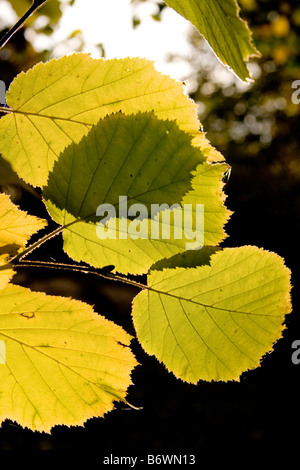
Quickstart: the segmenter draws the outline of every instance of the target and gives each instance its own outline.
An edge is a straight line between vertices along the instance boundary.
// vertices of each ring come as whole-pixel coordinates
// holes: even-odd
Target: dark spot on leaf
[[[34,312],[23,312],[19,314],[21,315],[19,316],[25,317],[23,318],[30,319],[35,318],[35,316]]]

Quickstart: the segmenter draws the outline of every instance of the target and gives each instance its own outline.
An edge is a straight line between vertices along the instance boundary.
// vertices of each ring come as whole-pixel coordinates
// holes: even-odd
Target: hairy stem
[[[12,267],[17,268],[21,267],[40,268],[60,269],[65,270],[69,270],[75,272],[82,272],[86,274],[93,274],[109,280],[119,281],[128,284],[132,285],[141,289],[147,288],[147,286],[141,283],[132,280],[122,276],[107,271],[107,268],[111,267],[106,267],[98,269],[87,266],[83,266],[75,264],[68,264],[51,262],[35,261],[27,261],[23,261],[11,262]]]
[[[62,232],[64,226],[60,226],[52,232],[51,233],[44,236],[28,247],[20,253],[19,253],[15,256],[9,260],[9,265],[11,265],[17,263],[30,253],[39,247],[44,243],[55,236]]]
[[[13,111],[11,108],[7,107],[0,107],[0,112],[5,113],[12,113]]]

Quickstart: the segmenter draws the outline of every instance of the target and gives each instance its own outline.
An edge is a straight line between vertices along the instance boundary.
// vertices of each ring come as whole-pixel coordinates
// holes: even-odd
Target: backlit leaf
[[[13,269],[9,268],[9,266],[7,266],[7,259],[8,255],[12,250],[15,247],[10,245],[0,248],[0,289],[2,289],[11,279],[14,275],[15,273]],[[5,270],[4,268],[5,265]]]
[[[224,205],[221,178],[227,167],[225,164],[207,164],[200,149],[194,146],[190,136],[178,128],[175,122],[159,120],[153,113],[141,113],[129,116],[119,113],[102,119],[79,144],[69,146],[55,164],[43,193],[48,210],[56,222],[64,226],[65,251],[75,260],[87,262],[93,266],[100,267],[110,264],[114,265],[117,271],[125,273],[140,274],[147,272],[150,266],[158,260],[186,250],[186,243],[190,241],[184,236],[180,238],[173,236],[174,222],[170,221],[170,238],[154,238],[151,231],[153,220],[149,220],[151,216],[152,205],[192,204],[195,235],[196,223],[195,212],[197,204],[204,204],[204,244],[217,244],[226,237],[223,227],[229,216],[229,212]],[[107,239],[99,239],[96,229],[101,217],[96,217],[96,209],[101,204],[111,204],[116,210],[115,216],[125,218],[119,229],[119,219],[115,231]],[[143,218],[144,234],[133,240],[129,232],[132,225],[127,215],[134,204],[143,204],[146,214]],[[125,215],[119,212],[119,196],[127,198],[127,207]],[[135,213],[135,219],[140,213]]]
[[[222,156],[210,146],[203,133],[199,131],[200,124],[196,115],[196,104],[183,94],[183,84],[155,71],[152,61],[136,58],[114,59],[110,60],[92,59],[89,55],[80,53],[38,64],[26,73],[19,74],[8,89],[6,100],[12,112],[0,119],[0,151],[20,177],[34,186],[42,186],[46,184],[48,174],[61,152],[73,142],[78,143],[99,120],[108,114],[121,111],[126,114],[149,111],[161,119],[176,120],[180,129],[190,133],[207,158],[211,160],[223,160]]]
[[[284,317],[291,311],[290,298],[290,273],[279,256],[252,246],[245,246],[240,248],[230,248],[211,253],[210,260],[203,265],[190,268],[170,268],[151,271],[148,277],[149,288],[138,294],[133,303],[133,318],[138,338],[147,353],[154,355],[171,371],[178,377],[186,381],[195,383],[199,380],[220,381],[238,380],[242,372],[258,367],[263,356],[272,350],[274,343],[282,336]]]
[[[245,63],[251,57],[260,55],[252,42],[251,33],[246,23],[239,16],[239,8],[236,0],[165,0],[166,4],[173,8],[180,14],[190,21],[206,39],[219,59],[226,65],[230,66],[237,76],[245,81],[251,77]]]
[[[29,192],[36,197],[40,197],[39,196],[33,187],[27,184],[17,176],[17,174],[13,171],[11,166],[9,162],[3,158],[0,153],[0,185],[3,189],[10,186],[14,186],[19,187]]]
[[[5,361],[0,362],[0,422],[7,418],[16,421],[23,426],[35,430],[50,432],[51,427],[58,424],[73,425],[81,425],[89,418],[103,415],[114,408],[113,401],[124,401],[128,387],[131,383],[130,373],[137,363],[129,348],[130,336],[120,327],[96,314],[90,306],[81,302],[60,297],[49,296],[42,293],[34,292],[18,286],[9,285],[0,291],[0,341],[3,359],[3,342],[5,346]]]
[[[7,260],[11,255],[15,255],[25,247],[28,240],[34,233],[46,226],[46,221],[30,215],[25,212],[20,210],[17,206],[12,203],[8,195],[0,193],[0,289],[5,286],[14,274],[14,271],[8,267],[3,266],[7,264]]]

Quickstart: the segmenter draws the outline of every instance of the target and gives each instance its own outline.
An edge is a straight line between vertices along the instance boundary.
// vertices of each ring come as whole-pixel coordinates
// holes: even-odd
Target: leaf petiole
[[[41,238],[21,252],[9,260],[9,265],[17,263],[23,258],[40,246],[44,243],[60,233],[61,233],[64,227],[63,226],[59,226],[59,227],[50,233]]]
[[[8,107],[0,107],[0,112],[3,113],[10,113],[14,111],[10,108]]]
[[[120,281],[124,283],[132,285],[141,289],[147,288],[147,286],[141,283],[132,280],[117,274],[111,273],[106,269],[110,267],[104,267],[99,269],[95,269],[85,266],[74,264],[70,264],[50,262],[38,261],[32,261],[29,260],[25,261],[21,261],[11,262],[9,266],[16,268],[22,267],[39,268],[44,268],[57,269],[68,270],[76,272],[82,272],[86,274],[93,274],[109,280]]]

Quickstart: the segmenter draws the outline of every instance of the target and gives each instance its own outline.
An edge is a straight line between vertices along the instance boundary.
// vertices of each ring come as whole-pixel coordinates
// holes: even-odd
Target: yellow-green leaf
[[[47,225],[47,222],[34,216],[30,215],[19,209],[16,205],[12,203],[8,195],[0,193],[0,247],[10,244],[16,244],[21,248],[26,246],[27,242],[32,235]]]
[[[0,289],[1,289],[11,280],[15,273],[13,269],[8,266],[7,265],[7,260],[9,253],[10,255],[14,248],[14,246],[10,245],[0,248]],[[4,268],[5,265],[5,270]]]
[[[114,265],[117,271],[124,273],[141,274],[147,272],[151,265],[160,259],[186,250],[188,241],[180,227],[176,225],[177,233],[174,237],[174,221],[170,221],[170,238],[155,238],[151,232],[155,220],[159,226],[159,232],[163,233],[158,218],[152,217],[152,207],[163,205],[170,207],[175,204],[181,205],[180,210],[185,210],[184,204],[189,204],[192,208],[194,240],[204,229],[203,244],[217,244],[225,238],[224,225],[228,218],[229,212],[224,205],[221,178],[227,168],[226,164],[207,164],[201,151],[193,145],[191,136],[180,130],[174,121],[164,121],[159,119],[152,113],[141,113],[127,116],[120,113],[107,117],[100,121],[79,144],[73,144],[66,149],[55,164],[43,193],[48,210],[56,222],[64,226],[64,249],[74,260],[86,262],[96,267],[102,267],[108,264]],[[101,218],[96,216],[96,209],[102,204],[110,204],[116,211],[116,216],[125,219],[120,230],[119,220],[113,221],[117,228],[106,238],[100,239],[96,230]],[[141,222],[145,230],[133,239],[130,234],[131,222],[126,218],[131,208],[137,208],[136,204],[142,205],[146,213]],[[197,204],[204,204],[204,226],[196,223],[195,213]],[[127,198],[125,215],[120,215],[119,206],[120,197]]]
[[[36,197],[39,197],[39,195],[34,188],[26,183],[18,177],[16,173],[13,171],[11,166],[9,162],[3,158],[0,153],[0,185],[3,189],[11,186],[15,186],[29,192]]]
[[[253,45],[251,33],[245,21],[240,18],[238,4],[236,0],[165,0],[166,3],[191,22],[206,39],[219,59],[226,65],[232,68],[236,75],[245,81],[251,77],[245,63],[252,57],[261,55]]]
[[[180,129],[190,133],[207,158],[213,160],[223,160],[222,156],[210,146],[203,133],[199,131],[200,124],[196,115],[196,104],[183,93],[183,84],[155,71],[152,62],[144,59],[132,58],[106,60],[102,59],[93,59],[87,54],[80,53],[38,64],[26,73],[19,74],[11,85],[7,93],[7,104],[10,108],[9,114],[0,119],[0,151],[20,177],[34,186],[42,186],[46,184],[48,174],[61,152],[73,142],[78,143],[99,120],[108,114],[121,111],[126,114],[141,112],[154,112],[157,117],[176,121]]]
[[[14,274],[14,271],[7,266],[3,269],[5,264],[6,266],[8,257],[17,253],[22,250],[31,236],[36,232],[46,226],[46,221],[30,215],[20,209],[12,203],[8,195],[0,193],[0,289],[7,284]]]
[[[5,363],[0,363],[0,422],[7,418],[33,430],[49,432],[52,427],[59,424],[72,425],[81,425],[89,418],[103,415],[114,408],[114,401],[125,401],[127,389],[131,382],[130,373],[137,363],[129,347],[130,337],[122,328],[96,314],[90,306],[79,301],[32,292],[19,286],[9,285],[0,291],[0,344]],[[3,352],[3,342],[5,346],[5,356]]]
[[[238,380],[242,372],[258,367],[263,356],[272,350],[274,344],[283,334],[285,316],[291,311],[290,296],[290,272],[284,265],[282,258],[275,254],[252,246],[246,246],[239,248],[228,248],[211,254],[210,261],[202,265],[189,268],[167,268],[150,272],[148,279],[148,288],[137,295],[133,303],[133,318],[138,338],[147,353],[154,355],[171,371],[178,377],[193,384],[200,380],[213,381],[221,381]]]

